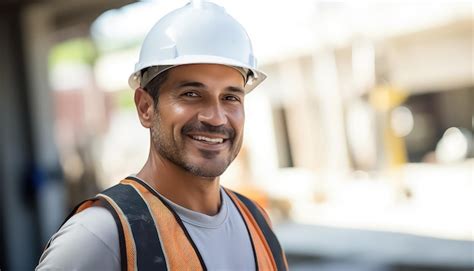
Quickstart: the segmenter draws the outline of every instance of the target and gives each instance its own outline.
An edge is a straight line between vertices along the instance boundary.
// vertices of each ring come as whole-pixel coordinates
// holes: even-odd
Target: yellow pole
[[[390,114],[392,110],[401,104],[406,100],[407,96],[406,92],[399,88],[391,86],[378,86],[370,93],[369,100],[376,110],[380,112],[384,115],[382,127],[383,127],[383,139],[388,168],[391,169],[399,168],[403,164],[407,163],[407,157],[404,139],[396,135],[392,127]]]

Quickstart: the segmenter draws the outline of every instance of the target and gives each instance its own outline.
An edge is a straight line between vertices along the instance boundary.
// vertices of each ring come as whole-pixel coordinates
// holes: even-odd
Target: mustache
[[[222,135],[230,139],[233,139],[235,135],[235,131],[234,129],[230,127],[226,127],[225,125],[215,126],[206,123],[200,122],[193,122],[191,123],[185,124],[182,129],[182,133],[185,134],[200,132],[205,133],[211,134]]]

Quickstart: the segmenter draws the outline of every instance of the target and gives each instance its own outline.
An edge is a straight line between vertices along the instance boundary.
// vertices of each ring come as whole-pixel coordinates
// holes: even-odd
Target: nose
[[[227,123],[227,116],[225,111],[220,104],[216,103],[214,104],[210,104],[203,108],[200,112],[198,116],[198,120],[213,126],[219,126],[223,125]]]

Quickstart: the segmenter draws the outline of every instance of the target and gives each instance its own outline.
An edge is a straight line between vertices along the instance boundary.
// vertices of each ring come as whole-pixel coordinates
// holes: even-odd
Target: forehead
[[[200,82],[207,85],[215,85],[243,87],[244,85],[244,79],[242,74],[236,69],[228,66],[216,64],[189,64],[187,65],[183,65],[177,66],[171,69],[168,74],[168,80],[171,84],[183,81],[195,81]]]

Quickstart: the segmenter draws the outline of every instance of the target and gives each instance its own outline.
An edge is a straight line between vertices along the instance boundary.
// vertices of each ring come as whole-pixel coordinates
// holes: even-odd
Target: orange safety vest
[[[207,270],[201,255],[178,215],[161,196],[146,183],[134,177],[128,177],[116,185],[100,193],[96,197],[84,201],[75,207],[63,224],[72,216],[95,204],[99,204],[109,210],[117,224],[119,239],[122,271],[167,270]],[[255,262],[256,270],[288,270],[286,258],[280,245],[271,228],[269,219],[264,210],[258,205],[246,197],[228,189],[224,189],[234,203],[245,223],[251,241]]]

